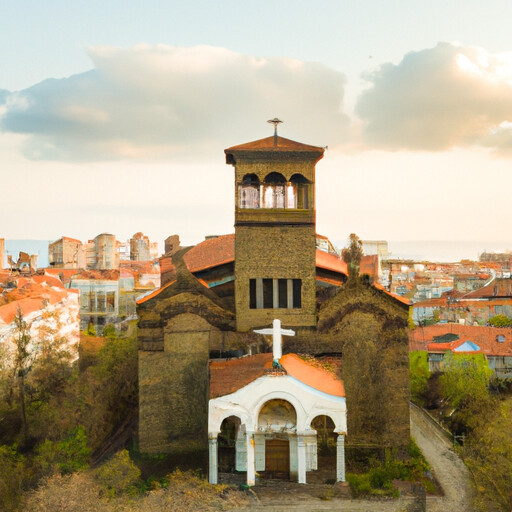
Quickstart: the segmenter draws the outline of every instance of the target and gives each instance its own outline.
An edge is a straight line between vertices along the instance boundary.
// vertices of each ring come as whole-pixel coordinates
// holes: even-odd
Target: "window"
[[[93,291],[92,290],[89,294],[89,311],[95,311],[96,309],[96,293]]]
[[[256,174],[246,174],[238,185],[238,207],[241,209],[311,209],[313,204],[312,191],[312,184],[302,174],[294,174],[288,182],[282,174],[276,172],[270,172],[261,183]]]
[[[106,296],[107,306],[107,311],[114,311],[115,309],[115,292],[107,292],[107,298]]]
[[[273,280],[271,279],[263,279],[263,308],[268,309],[274,308],[273,307]]]
[[[104,293],[98,293],[97,298],[97,311],[101,312],[105,311],[106,307],[106,298]]]
[[[258,278],[249,280],[249,305],[250,309],[297,309],[302,307],[301,303],[302,283],[301,279],[284,279]]]

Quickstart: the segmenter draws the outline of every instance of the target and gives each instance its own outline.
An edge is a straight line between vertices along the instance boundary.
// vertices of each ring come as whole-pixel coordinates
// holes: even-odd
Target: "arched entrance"
[[[317,434],[317,449],[316,453],[317,457],[317,469],[311,476],[307,476],[309,481],[315,481],[319,483],[328,483],[336,481],[337,455],[337,435],[334,431],[335,427],[334,421],[327,415],[319,415],[312,420],[311,424],[311,428],[315,430]]]
[[[256,465],[263,477],[270,478],[289,479],[291,473],[294,468],[296,445],[297,416],[294,406],[288,401],[281,399],[272,399],[265,403],[258,414],[257,434],[255,436],[255,445]]]
[[[237,416],[230,416],[222,421],[220,432],[218,436],[218,467],[220,472],[225,473],[234,473],[236,470],[236,451],[237,441],[239,437],[241,421]]]

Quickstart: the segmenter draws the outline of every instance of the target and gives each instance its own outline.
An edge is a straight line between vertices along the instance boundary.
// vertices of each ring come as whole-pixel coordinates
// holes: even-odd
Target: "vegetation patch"
[[[415,442],[411,439],[407,447],[408,458],[404,460],[397,459],[395,454],[388,454],[383,462],[376,459],[370,460],[370,469],[364,473],[348,473],[347,477],[353,497],[379,497],[383,496],[392,497],[399,497],[399,492],[393,483],[396,480],[422,483],[428,492],[435,492],[435,486],[428,477],[430,467]]]

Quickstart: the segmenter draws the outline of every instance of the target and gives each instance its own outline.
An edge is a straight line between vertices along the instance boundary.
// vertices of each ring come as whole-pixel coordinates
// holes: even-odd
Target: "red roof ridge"
[[[230,147],[224,150],[226,154],[235,151],[292,151],[324,153],[324,148],[305,144],[278,136],[277,137],[277,145],[274,144],[275,139],[273,135],[265,138],[256,140],[238,145]]]
[[[136,301],[136,304],[142,304],[153,298],[158,295],[164,290],[176,282],[176,280],[172,280],[161,287],[151,292],[150,294],[144,295]]]

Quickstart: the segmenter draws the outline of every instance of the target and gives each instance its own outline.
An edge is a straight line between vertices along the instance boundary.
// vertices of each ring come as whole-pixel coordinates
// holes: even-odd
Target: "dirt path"
[[[459,457],[454,453],[450,440],[440,427],[423,411],[412,404],[410,409],[411,421],[411,434],[431,466],[444,491],[444,497],[427,498],[427,512],[472,512],[471,500],[472,494],[469,471]]]

